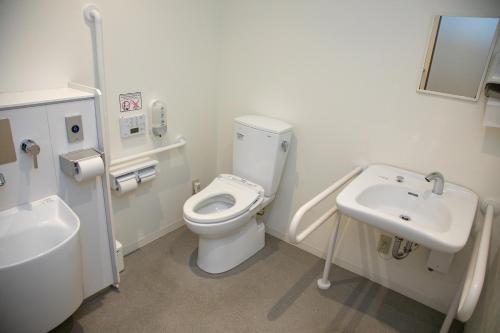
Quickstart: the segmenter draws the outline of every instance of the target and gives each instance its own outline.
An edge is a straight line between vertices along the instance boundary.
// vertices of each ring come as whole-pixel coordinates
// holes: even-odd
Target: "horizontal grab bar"
[[[290,224],[289,231],[289,238],[292,243],[299,243],[337,212],[337,207],[335,206],[326,212],[310,225],[297,235],[297,230],[305,214],[354,177],[358,175],[363,171],[363,167],[357,167],[333,184],[317,195],[298,209],[293,218]]]
[[[295,237],[295,243],[298,243],[304,240],[305,238],[336,213],[337,213],[337,208],[335,205],[334,207],[330,209],[318,218],[317,220],[307,227],[300,233]]]
[[[186,140],[181,136],[178,136],[175,143],[169,145],[154,149],[144,152],[139,153],[122,158],[116,159],[117,160],[112,160],[110,166],[112,166],[120,164],[131,161],[135,159],[152,155],[184,146],[186,144]]]

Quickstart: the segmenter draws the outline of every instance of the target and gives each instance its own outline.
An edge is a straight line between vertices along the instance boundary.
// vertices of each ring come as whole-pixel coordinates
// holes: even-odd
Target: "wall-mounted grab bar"
[[[483,285],[485,277],[491,238],[492,224],[494,213],[494,207],[491,205],[487,205],[486,208],[485,218],[480,237],[476,238],[474,245],[473,257],[469,265],[468,271],[457,314],[457,318],[463,322],[469,320],[478,302]]]
[[[488,259],[488,254],[491,240],[492,224],[495,213],[495,203],[491,201],[485,201],[482,205],[482,210],[484,214],[484,222],[481,230],[476,236],[473,249],[466,274],[454,298],[441,328],[440,333],[447,333],[455,316],[462,322],[468,321],[472,315],[480,297],[484,282]]]
[[[321,289],[328,289],[331,284],[328,278],[329,274],[339,226],[340,222],[340,213],[337,214],[338,211],[336,206],[332,207],[315,221],[298,234],[297,233],[297,229],[301,222],[304,215],[314,207],[318,205],[322,201],[332,194],[342,186],[363,171],[363,167],[357,167],[347,174],[299,208],[295,214],[289,226],[289,238],[292,243],[298,243],[302,241],[321,225],[331,217],[336,214],[336,220],[335,226],[330,238],[324,270],[322,278],[318,280],[318,287]]]
[[[181,136],[178,136],[175,142],[169,145],[154,149],[129,156],[122,158],[116,159],[111,161],[111,166],[112,166],[127,162],[143,157],[152,155],[184,146],[186,144],[186,140]]]
[[[106,86],[104,64],[103,39],[103,34],[102,17],[99,10],[95,5],[89,4],[83,8],[84,17],[91,29],[93,43],[92,44],[95,56],[94,66],[96,82],[96,87],[94,88],[74,83],[67,84],[73,88],[94,93],[96,104],[96,114],[99,148],[100,150],[104,151],[104,161],[107,168],[110,154],[109,143],[109,138],[107,128],[108,118],[105,100],[106,94]],[[116,245],[113,227],[114,223],[114,218],[112,210],[109,176],[107,173],[102,177],[104,193],[105,207],[107,220],[108,240],[111,253],[116,253]],[[120,280],[117,264],[116,256],[111,254],[112,269],[115,286],[118,287]]]
[[[333,193],[352,178],[362,172],[362,167],[357,167],[350,172],[313,198],[298,209],[293,218],[289,227],[289,238],[292,243],[299,243],[315,230],[329,218],[335,214],[337,210],[336,206],[330,209],[304,230],[301,233],[297,234],[298,227],[304,215],[314,207]]]

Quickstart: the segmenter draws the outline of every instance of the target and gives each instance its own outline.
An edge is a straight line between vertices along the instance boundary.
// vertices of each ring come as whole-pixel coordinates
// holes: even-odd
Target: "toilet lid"
[[[231,219],[240,215],[248,211],[251,206],[259,200],[263,200],[264,190],[261,186],[236,176],[227,174],[221,174],[214,179],[207,187],[187,200],[183,206],[184,215],[188,220],[200,223],[215,223]]]

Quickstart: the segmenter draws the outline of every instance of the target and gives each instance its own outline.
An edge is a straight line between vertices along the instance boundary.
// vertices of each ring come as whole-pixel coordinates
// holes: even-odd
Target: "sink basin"
[[[449,183],[445,183],[443,195],[432,194],[432,184],[425,181],[425,175],[386,165],[372,165],[344,188],[337,198],[337,206],[341,212],[358,220],[403,238],[416,242],[433,250],[449,253],[454,253],[460,250],[467,242],[476,212],[479,197],[473,192],[463,187]]]
[[[80,222],[76,214],[58,196],[51,196],[44,199],[16,207],[0,212],[0,332],[45,332],[51,330],[66,319],[76,310],[83,300],[83,291],[81,253],[79,236]]]

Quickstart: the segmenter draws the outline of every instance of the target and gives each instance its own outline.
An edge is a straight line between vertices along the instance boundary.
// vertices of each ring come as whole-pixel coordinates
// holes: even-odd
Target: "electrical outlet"
[[[384,234],[381,234],[380,237],[377,250],[380,253],[384,254],[388,254],[390,250],[392,243],[392,237],[389,236]]]

